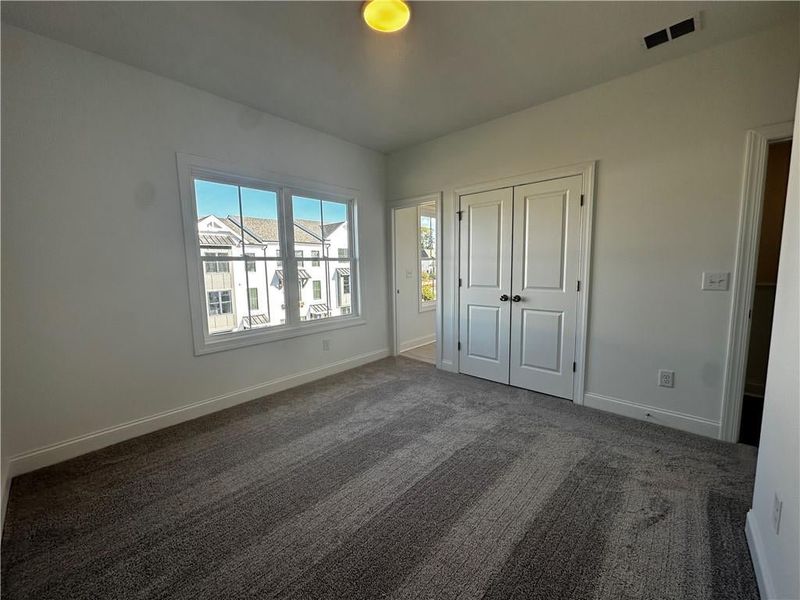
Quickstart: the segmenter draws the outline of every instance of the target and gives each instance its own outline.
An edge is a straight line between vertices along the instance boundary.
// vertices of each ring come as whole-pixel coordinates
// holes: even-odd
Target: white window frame
[[[292,176],[244,168],[205,158],[176,153],[188,276],[188,286],[195,356],[366,324],[361,291],[365,286],[360,269],[360,239],[358,235],[358,194],[356,190],[334,186]],[[350,250],[351,294],[351,314],[306,321],[300,319],[299,286],[284,286],[284,301],[287,307],[296,306],[295,310],[285,310],[285,323],[270,327],[214,334],[209,333],[206,311],[204,268],[198,236],[194,178],[274,192],[278,198],[278,218],[280,231],[281,259],[285,281],[297,281],[298,260],[294,255],[294,234],[291,197],[300,196],[343,203],[348,206],[348,242]],[[230,260],[254,261],[252,256],[231,256]],[[320,261],[341,262],[338,258],[327,258],[320,257]]]
[[[419,312],[423,312],[432,311],[436,309],[437,300],[425,301],[422,300],[422,263],[421,222],[423,206],[433,205],[433,215],[428,215],[437,221],[434,227],[434,231],[438,231],[438,217],[437,206],[435,202],[425,202],[417,205],[416,230],[417,258],[417,292],[418,308]],[[439,274],[437,270],[434,288],[438,296],[438,282]],[[436,258],[424,260],[433,260],[434,265],[438,266]]]

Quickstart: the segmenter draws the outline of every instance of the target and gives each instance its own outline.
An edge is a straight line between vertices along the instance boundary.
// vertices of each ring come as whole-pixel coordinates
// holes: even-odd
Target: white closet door
[[[578,273],[582,176],[573,176],[521,186],[514,188],[514,217],[511,322],[510,384],[569,399],[573,399],[573,390]]]
[[[510,316],[512,211],[513,199],[513,188],[505,188],[460,197],[462,216],[460,235],[460,274],[461,282],[459,306],[460,310],[460,372],[504,383],[509,383],[509,350]]]

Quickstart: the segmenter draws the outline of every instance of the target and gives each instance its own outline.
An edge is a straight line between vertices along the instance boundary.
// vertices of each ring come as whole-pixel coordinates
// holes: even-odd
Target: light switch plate
[[[730,272],[703,272],[702,277],[702,284],[701,289],[711,291],[725,291],[729,289]]]

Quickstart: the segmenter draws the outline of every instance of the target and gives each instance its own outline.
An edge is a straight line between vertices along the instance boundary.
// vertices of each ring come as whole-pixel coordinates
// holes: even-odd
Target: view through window
[[[436,296],[436,203],[431,203],[419,205],[419,242],[420,304],[435,304]]]
[[[206,321],[209,335],[222,334],[330,318],[353,314],[351,303],[351,269],[356,268],[351,246],[352,233],[350,229],[351,202],[320,199],[274,190],[250,187],[195,177],[193,181],[197,220],[197,236],[203,275]],[[283,222],[290,213],[292,221],[291,228]],[[290,277],[295,280],[291,289],[285,282]]]

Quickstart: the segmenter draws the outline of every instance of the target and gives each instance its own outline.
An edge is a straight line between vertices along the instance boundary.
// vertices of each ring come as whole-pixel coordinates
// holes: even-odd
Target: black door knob
[[[504,294],[499,297],[500,301],[505,302],[509,300],[509,296],[505,294]]]
[[[513,302],[520,302],[522,299],[520,295],[515,295],[511,298]]]

